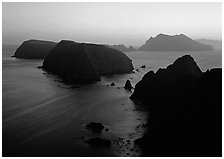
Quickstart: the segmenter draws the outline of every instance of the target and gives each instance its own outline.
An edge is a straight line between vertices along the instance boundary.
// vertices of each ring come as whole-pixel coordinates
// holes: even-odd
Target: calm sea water
[[[127,79],[131,79],[133,85],[137,83],[147,71],[152,70],[156,71],[159,67],[165,67],[173,62],[179,57],[186,54],[192,55],[202,71],[216,67],[221,67],[222,63],[222,55],[221,50],[209,52],[132,52],[126,53],[133,61],[134,67],[141,71],[131,74],[107,77],[103,77],[101,81],[96,83],[73,89],[68,85],[58,82],[59,79],[55,76],[47,74],[36,67],[42,65],[43,60],[35,60],[17,59],[10,56],[14,54],[14,49],[3,50],[2,66],[2,98],[3,102],[2,113],[3,119],[2,123],[3,129],[3,151],[12,152],[43,154],[51,153],[58,154],[70,154],[74,156],[139,156],[140,152],[134,152],[129,149],[133,147],[133,141],[142,136],[145,130],[144,128],[137,128],[137,126],[145,123],[148,115],[129,99],[131,93],[124,90],[123,87]],[[92,149],[79,138],[83,136],[87,139],[98,136],[102,138],[106,138],[112,140],[112,147],[110,150],[106,149]],[[100,134],[93,134],[83,126],[91,121],[96,122],[100,122],[107,127],[110,131],[105,131]],[[122,145],[118,140],[119,136],[132,142],[127,146]],[[106,86],[115,81],[116,87]],[[146,69],[140,69],[140,65],[146,65]]]

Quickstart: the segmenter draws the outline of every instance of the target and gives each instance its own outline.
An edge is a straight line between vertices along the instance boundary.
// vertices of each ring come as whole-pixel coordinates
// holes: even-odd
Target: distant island
[[[118,74],[131,73],[133,69],[132,60],[128,58],[125,54],[120,51],[113,49],[107,47],[102,45],[82,43],[79,43],[72,41],[63,40],[57,44],[48,55],[44,60],[42,68],[49,72],[51,72],[58,75],[62,78],[64,82],[69,83],[80,84],[84,84],[99,81],[101,76]]]
[[[32,59],[44,59],[49,53],[57,44],[56,42],[47,41],[39,40],[26,40],[28,41],[24,41],[16,51],[13,57],[19,58]]]
[[[199,42],[207,45],[211,45],[214,49],[219,50],[223,49],[222,48],[222,40],[217,40],[203,39],[197,39],[195,40]]]
[[[17,49],[17,46],[13,46],[16,50],[14,55],[12,57],[28,59],[45,59],[50,52],[57,44],[56,42],[55,42],[40,40],[31,39],[31,40],[24,41]],[[110,48],[121,51],[122,52],[136,51],[136,50],[133,46],[125,47],[127,46],[120,44],[121,45],[116,45],[102,44],[105,46],[109,48]],[[4,45],[4,49],[6,49],[9,47],[8,45]],[[11,47],[11,45],[9,46]]]
[[[119,45],[111,45],[105,44],[104,46],[118,50],[122,52],[136,51],[136,49],[132,46],[126,47],[126,46],[121,44]]]
[[[147,40],[144,45],[143,45],[137,50],[142,51],[209,51],[213,50],[213,47],[210,45],[203,44],[196,41],[190,38],[183,34],[177,35],[172,36],[163,34],[160,34],[155,37],[149,37],[151,38]]]

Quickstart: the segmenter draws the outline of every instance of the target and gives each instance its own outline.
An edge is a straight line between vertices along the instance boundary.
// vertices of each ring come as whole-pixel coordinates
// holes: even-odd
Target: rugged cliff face
[[[142,102],[148,109],[150,113],[147,125],[148,125],[148,132],[141,138],[136,140],[135,143],[141,147],[144,156],[176,156],[183,157],[190,156],[188,157],[222,156],[222,83],[222,69],[212,69],[202,73],[193,58],[188,55],[182,56],[184,57],[179,58],[171,65],[170,65],[165,69],[160,69],[155,74],[152,70],[146,74],[139,83],[136,84],[134,92],[131,97],[132,100]]]
[[[126,55],[119,51],[101,45],[81,43],[77,43],[72,41],[68,41],[62,40],[49,54],[46,58],[43,63],[43,68],[46,70],[59,75],[67,82],[72,83],[87,83],[95,81],[100,80],[100,76],[109,75],[128,73],[132,72],[133,68],[132,62]]]
[[[27,40],[29,41],[24,41],[21,46],[17,49],[14,56],[12,56],[18,58],[33,59],[42,59],[46,58],[46,57],[49,53],[57,44],[58,43],[48,41],[36,40]]]
[[[151,71],[144,75],[144,76],[140,82],[136,84],[134,93],[132,94],[131,98],[134,99],[139,99],[147,102],[149,98],[147,97],[151,96],[151,98],[160,98],[160,94],[165,94],[169,95],[173,93],[174,96],[177,92],[177,94],[181,91],[186,92],[193,87],[194,83],[202,76],[202,72],[194,60],[189,54],[177,59],[175,62],[164,69],[160,69],[155,73]]]
[[[152,36],[149,40],[147,40],[145,44],[138,49],[138,50],[143,51],[208,51],[213,50],[213,48],[212,46],[200,43],[182,34],[173,36],[162,34],[160,34],[153,38]]]

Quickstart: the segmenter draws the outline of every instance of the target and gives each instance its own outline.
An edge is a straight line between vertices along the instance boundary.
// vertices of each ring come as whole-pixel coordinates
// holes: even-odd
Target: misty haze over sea
[[[3,29],[2,60],[2,149],[4,157],[8,156],[21,157],[25,156],[34,157],[42,156],[51,157],[114,156],[122,157],[157,156],[220,156],[220,142],[216,142],[220,139],[220,123],[214,125],[213,121],[220,121],[220,100],[211,104],[211,114],[207,114],[207,105],[203,103],[204,97],[203,91],[213,100],[220,96],[220,89],[216,89],[216,73],[207,76],[208,71],[217,68],[222,69],[222,40],[221,3],[59,3],[10,3],[4,2],[2,6],[3,11],[2,22]],[[168,154],[162,145],[160,150],[152,149],[151,154],[147,147],[151,140],[150,135],[157,140],[161,134],[156,132],[165,133],[156,146],[161,145],[163,138],[169,152],[177,142],[181,149]],[[191,147],[185,140],[193,141],[204,129],[204,124],[201,120],[210,115],[211,119],[207,126],[208,131],[202,136],[207,135],[207,146],[197,147],[199,142],[205,145],[200,139],[194,143],[195,147]],[[146,102],[140,98],[135,100],[130,98],[133,94],[137,93],[136,85],[138,85],[139,96],[147,96],[148,101]],[[173,139],[173,143],[168,143],[165,137],[174,135],[178,137]],[[161,97],[154,92],[149,90],[159,89]],[[191,92],[198,92],[199,102]],[[170,88],[169,85],[176,90],[169,90],[166,98],[166,88]],[[128,80],[131,84],[130,88],[124,88]],[[196,129],[193,121],[198,124],[200,128]],[[205,109],[201,111],[201,105],[197,103],[202,103]],[[160,99],[154,101],[153,94]],[[170,123],[169,130],[163,125],[167,125]],[[200,71],[196,78],[197,67]],[[88,78],[96,81],[90,83]],[[155,75],[149,74],[152,70]],[[186,88],[193,89],[188,92]],[[204,84],[209,87],[204,89]],[[194,149],[199,149],[197,154]],[[184,55],[190,55],[191,59]],[[150,86],[155,84],[155,88]],[[215,126],[210,128],[210,124]],[[216,139],[214,134],[218,134]],[[205,116],[201,115],[200,110]]]

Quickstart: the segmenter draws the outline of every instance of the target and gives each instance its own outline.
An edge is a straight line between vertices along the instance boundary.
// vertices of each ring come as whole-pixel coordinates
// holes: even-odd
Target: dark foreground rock
[[[210,45],[203,44],[196,41],[190,38],[183,34],[177,35],[172,36],[163,34],[160,34],[155,37],[152,37],[146,41],[144,45],[143,45],[137,50],[144,51],[208,51],[213,50],[213,47]]]
[[[122,52],[106,47],[102,45],[90,44],[82,43],[78,43],[71,41],[62,40],[49,54],[46,58],[43,63],[43,69],[49,71],[62,77],[65,82],[72,83],[81,83],[79,84],[89,83],[100,80],[100,76],[119,74],[127,73],[131,73],[133,69],[132,61],[124,54]]]
[[[175,96],[174,95],[179,93],[179,91],[185,93],[194,86],[194,83],[201,77],[203,73],[197,65],[193,58],[189,55],[186,55],[182,57],[177,59],[173,64],[164,69],[159,69],[155,74],[153,71],[149,71],[149,72],[145,74],[141,81],[136,84],[134,93],[131,95],[131,99],[135,99],[140,100],[146,102],[152,102],[148,100],[150,95],[150,99],[158,100],[161,98],[161,94],[169,95],[173,94],[173,98]],[[169,99],[172,100],[174,99]]]
[[[111,141],[106,139],[102,139],[97,137],[96,138],[92,138],[85,141],[86,143],[90,145],[90,147],[97,148],[110,148],[111,144]]]
[[[87,124],[86,127],[88,129],[95,133],[101,133],[102,131],[105,127],[100,123],[90,122],[92,123]]]
[[[135,101],[141,101],[147,106],[150,113],[148,121],[149,129],[147,133],[141,138],[136,140],[135,144],[139,145],[142,150],[144,156],[177,156],[181,157],[190,156],[197,156],[201,157],[210,156],[222,156],[222,69],[212,69],[203,73],[198,67],[193,58],[187,55],[178,59],[171,65],[164,69],[160,69],[155,73],[151,71],[146,74],[140,82],[136,84],[134,93],[132,94],[131,99]]]
[[[36,40],[27,40],[29,41],[24,41],[20,47],[18,48],[13,56],[14,57],[18,58],[33,59],[45,59],[50,52],[57,44],[58,43],[48,41]]]
[[[125,89],[131,91],[133,87],[132,86],[130,80],[127,80],[124,87]]]

